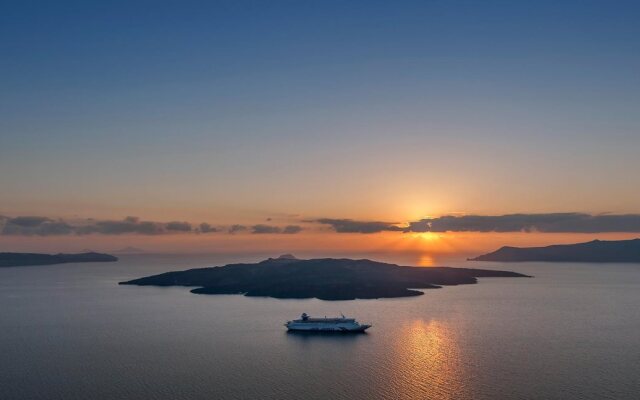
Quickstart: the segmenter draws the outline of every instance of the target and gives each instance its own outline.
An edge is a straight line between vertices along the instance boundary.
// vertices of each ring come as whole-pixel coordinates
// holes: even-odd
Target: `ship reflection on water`
[[[303,343],[308,341],[319,342],[333,342],[337,345],[354,341],[361,337],[366,337],[369,335],[365,332],[351,333],[327,332],[317,331],[284,331],[284,334],[289,338],[296,340],[298,340]]]

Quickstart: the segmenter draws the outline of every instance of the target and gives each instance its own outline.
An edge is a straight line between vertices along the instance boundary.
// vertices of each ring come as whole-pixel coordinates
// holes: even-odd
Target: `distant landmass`
[[[125,285],[158,286],[183,286],[198,287],[190,291],[197,294],[243,294],[247,296],[261,296],[277,298],[316,298],[324,300],[343,300],[402,297],[422,295],[421,291],[414,289],[425,289],[438,288],[443,285],[474,284],[479,277],[526,277],[526,275],[504,271],[458,268],[438,267],[423,268],[402,266],[363,259],[359,260],[330,258],[302,260],[289,255],[272,258],[257,263],[229,264],[224,266],[194,269],[164,273],[120,283]]]
[[[66,254],[62,253],[56,254],[24,253],[15,253],[5,252],[0,254],[0,267],[30,266],[41,265],[48,265],[66,263],[97,262],[113,262],[118,260],[117,257],[107,254],[92,252],[73,254]]]
[[[627,262],[640,263],[640,239],[634,239],[630,240],[610,241],[595,240],[590,242],[564,245],[554,245],[543,247],[536,247],[522,248],[505,246],[496,251],[470,259],[472,261],[494,261],[511,262],[534,261],[563,262]]]

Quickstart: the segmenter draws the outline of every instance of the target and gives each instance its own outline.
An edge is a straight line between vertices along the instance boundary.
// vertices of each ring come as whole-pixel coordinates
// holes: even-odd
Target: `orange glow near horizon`
[[[423,267],[429,267],[434,266],[436,265],[436,261],[432,255],[426,254],[424,254],[419,257],[418,264],[418,266]]]
[[[426,232],[422,233],[418,233],[412,234],[419,238],[426,241],[433,241],[438,240],[442,237],[440,236],[442,235],[430,232]]]
[[[243,234],[231,235],[226,233],[178,235],[77,235],[37,237],[4,236],[0,244],[0,251],[61,252],[78,252],[88,249],[105,252],[112,252],[122,248],[131,246],[140,248],[150,253],[260,253],[277,255],[284,253],[301,254],[307,256],[354,256],[392,261],[401,259],[404,264],[425,266],[442,265],[442,259],[454,257],[466,258],[495,250],[503,246],[540,246],[584,242],[596,239],[607,240],[635,239],[639,234],[627,233],[580,234],[541,233],[483,233],[479,232],[413,233],[387,232],[372,234],[321,232],[308,230],[295,235],[269,234]]]

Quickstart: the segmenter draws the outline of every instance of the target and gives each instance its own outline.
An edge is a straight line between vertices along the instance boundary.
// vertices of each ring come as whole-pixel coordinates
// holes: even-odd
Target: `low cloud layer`
[[[374,221],[359,221],[348,219],[340,219],[323,218],[313,221],[321,224],[328,225],[335,231],[339,233],[364,233],[362,234],[378,233],[386,231],[402,231],[402,228],[393,223]]]
[[[301,226],[297,225],[287,225],[282,229],[282,233],[285,234],[296,234],[302,231],[303,229]]]
[[[248,229],[247,227],[243,225],[236,224],[229,227],[228,232],[228,233],[233,234],[245,231]]]
[[[640,214],[612,215],[608,214],[600,215],[593,215],[581,213],[549,213],[547,214],[513,214],[493,216],[468,215],[462,216],[445,216],[434,218],[423,219],[419,221],[410,222],[408,227],[403,230],[406,232],[532,232],[555,233],[605,233],[610,232],[633,233],[640,233]]]
[[[105,220],[97,221],[88,219],[86,224],[79,222],[74,228],[72,233],[81,234],[79,235],[90,234],[119,235],[126,234],[159,235],[171,230],[167,226],[172,223],[165,224],[149,221],[142,221],[135,217],[130,216],[122,220]]]
[[[328,225],[337,233],[378,233],[388,231],[415,232],[532,232],[555,233],[607,233],[611,232],[628,233],[640,233],[640,214],[610,215],[612,214],[594,215],[582,213],[548,213],[546,214],[514,214],[491,216],[474,215],[454,216],[445,216],[434,218],[428,218],[410,222],[405,226],[400,226],[396,223],[369,221],[360,221],[348,219],[336,219],[324,218],[312,221],[322,224]]]
[[[56,220],[44,217],[32,216],[23,216],[14,218],[0,217],[0,234],[5,235],[28,236],[37,235],[41,236],[58,235],[66,235],[74,233],[74,227],[61,220]]]
[[[218,229],[214,227],[207,223],[201,223],[197,229],[196,227],[197,232],[200,233],[211,233],[218,232]]]
[[[12,218],[0,215],[0,235],[15,236],[48,236],[101,234],[102,235],[124,235],[128,234],[143,235],[186,234],[206,234],[220,232],[220,229],[205,222],[195,226],[188,222],[178,221],[162,222],[146,221],[130,216],[120,220],[105,220],[85,219],[69,221],[38,216],[20,216]],[[282,227],[269,225],[256,225],[250,228],[252,233],[273,233],[292,234],[300,232],[302,228],[296,225],[291,225]],[[230,233],[248,232],[249,228],[243,225],[233,225],[224,230]]]
[[[311,224],[329,226],[335,233],[352,233],[371,234],[385,232],[528,232],[555,233],[640,233],[640,214],[613,215],[609,214],[594,215],[582,213],[547,213],[545,214],[514,214],[487,216],[479,215],[445,216],[433,218],[427,218],[402,224],[394,222],[371,221],[325,218],[301,221],[306,224]],[[216,233],[239,234],[296,234],[304,231],[301,225],[278,226],[269,224],[217,226],[206,223],[194,225],[188,222],[180,221],[161,222],[140,220],[136,217],[127,217],[121,220],[78,219],[73,221],[39,216],[22,216],[12,217],[0,216],[0,235],[11,236],[50,236],[99,234],[104,235],[126,235],[209,234]],[[306,226],[304,230],[314,230],[313,227]]]
[[[252,228],[252,233],[257,234],[261,234],[278,233],[280,232],[280,228],[273,226],[261,224],[257,224],[259,225],[254,225]]]
[[[186,222],[173,221],[166,224],[165,226],[168,231],[188,232],[192,231],[192,228],[190,223]]]
[[[283,227],[261,224],[252,226],[252,233],[257,234],[271,234],[275,233],[290,234],[294,234],[298,233],[303,230],[301,226],[295,225],[290,225]]]

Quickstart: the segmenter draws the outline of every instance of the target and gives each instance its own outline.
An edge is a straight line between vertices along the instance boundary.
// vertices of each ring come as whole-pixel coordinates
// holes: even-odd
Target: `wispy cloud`
[[[278,233],[287,234],[294,234],[298,233],[302,231],[302,227],[297,225],[288,225],[284,227],[263,224],[260,224],[252,226],[252,233],[257,234],[280,234]]]
[[[137,217],[129,216],[121,220],[108,220],[82,219],[71,221],[40,216],[20,216],[12,218],[0,215],[0,235],[23,236],[49,236],[72,235],[90,235],[94,234],[109,235],[124,235],[128,234],[143,235],[186,234],[204,234],[220,232],[219,229],[207,223],[202,223],[194,227],[191,223],[182,221],[159,222],[141,220]],[[284,227],[269,225],[256,225],[251,227],[251,233],[273,233],[292,234],[300,232],[302,228],[296,225],[289,225]],[[235,224],[224,230],[230,233],[237,233],[249,231],[247,226]]]
[[[287,234],[296,234],[302,231],[303,229],[301,226],[297,225],[288,225],[283,228],[282,233]]]
[[[190,223],[186,222],[173,221],[168,223],[165,226],[168,231],[188,232],[192,232],[192,227]]]
[[[61,220],[55,220],[50,218],[37,216],[23,216],[15,218],[0,217],[0,233],[3,235],[15,235],[30,236],[37,235],[41,236],[58,235],[66,235],[74,232],[74,227]]]
[[[211,233],[218,232],[218,229],[214,227],[207,223],[201,223],[197,229],[196,227],[196,231],[199,233]]]
[[[321,224],[328,225],[335,231],[339,233],[361,233],[365,234],[378,233],[385,231],[402,231],[402,227],[398,227],[396,223],[375,221],[360,221],[349,219],[340,219],[322,218],[313,221]]]
[[[252,226],[252,233],[257,234],[263,234],[280,233],[281,231],[279,227],[262,224],[260,224]]]
[[[248,229],[247,227],[243,225],[236,224],[231,226],[228,229],[228,233],[233,234],[245,231]]]
[[[157,235],[165,233],[171,229],[166,228],[166,224],[150,221],[142,221],[136,217],[129,216],[121,220],[88,220],[84,223],[79,221],[73,228],[73,233],[82,235],[87,234],[96,234],[113,235],[130,234]]]

